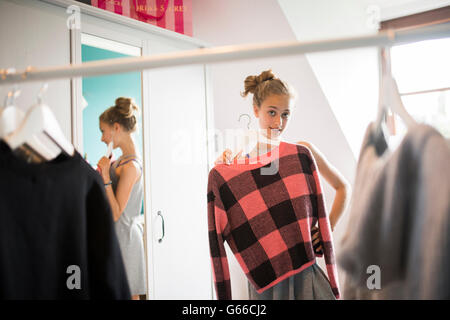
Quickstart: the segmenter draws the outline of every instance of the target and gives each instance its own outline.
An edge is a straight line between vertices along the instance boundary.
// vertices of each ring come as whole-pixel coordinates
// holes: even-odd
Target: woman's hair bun
[[[266,98],[271,95],[288,95],[291,99],[295,97],[294,91],[289,85],[278,78],[277,79],[271,69],[269,69],[256,76],[252,75],[247,77],[244,82],[244,92],[240,93],[245,98],[249,93],[253,93],[253,104],[259,107]]]
[[[137,106],[132,98],[124,97],[120,97],[115,100],[115,107],[120,113],[124,118],[130,118],[135,115],[136,112],[138,112],[138,106]]]
[[[137,113],[139,109],[138,107],[132,98],[124,97],[120,97],[115,100],[115,104],[107,109],[100,115],[99,120],[110,125],[117,123],[121,124],[126,130],[132,132],[136,131],[137,125]]]
[[[259,75],[256,77],[256,81],[258,84],[268,80],[271,80],[275,78],[274,74],[273,74],[272,70],[268,70],[264,71]]]
[[[244,92],[240,94],[244,97],[248,95],[248,93],[256,94],[255,93],[257,88],[259,84],[263,83],[265,81],[274,79],[275,77],[271,69],[268,70],[264,71],[261,74],[257,75],[253,75],[246,77],[245,81],[244,82]]]

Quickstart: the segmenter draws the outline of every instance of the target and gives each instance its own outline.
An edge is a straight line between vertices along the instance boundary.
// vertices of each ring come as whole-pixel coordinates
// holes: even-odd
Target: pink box
[[[192,25],[192,0],[91,0],[91,5],[99,8],[125,16],[183,34],[190,36],[193,36]]]

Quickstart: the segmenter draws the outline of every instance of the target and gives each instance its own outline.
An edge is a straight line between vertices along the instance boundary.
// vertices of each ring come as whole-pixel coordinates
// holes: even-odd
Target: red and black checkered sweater
[[[227,241],[236,258],[251,284],[260,293],[289,277],[300,272],[315,263],[316,257],[321,257],[322,253],[315,253],[311,238],[311,227],[318,223],[325,262],[330,284],[334,295],[339,299],[338,279],[330,225],[325,209],[321,186],[315,162],[309,149],[303,146],[281,141],[279,145],[266,154],[254,158],[246,159],[245,163],[235,161],[231,165],[219,164],[210,170],[208,180],[208,217],[209,241],[217,299],[232,299],[229,268],[223,241]]]

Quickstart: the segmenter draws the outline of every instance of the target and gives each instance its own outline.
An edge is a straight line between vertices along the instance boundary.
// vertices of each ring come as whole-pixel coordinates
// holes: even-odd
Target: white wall
[[[25,0],[1,0],[0,5],[0,42],[3,46],[0,50],[0,68],[14,68],[18,71],[25,70],[27,66],[41,67],[65,65],[70,63],[70,47],[69,30],[66,25],[67,14],[63,8],[56,7],[39,1]],[[71,141],[71,114],[70,91],[70,80],[56,80],[48,82],[48,89],[44,99],[53,111],[67,139]],[[36,101],[36,96],[42,85],[39,81],[20,85],[21,93],[16,105],[25,111]],[[5,96],[14,86],[0,86],[0,104],[3,105]]]
[[[263,70],[271,68],[277,76],[291,84],[298,93],[297,107],[291,117],[289,126],[285,134],[286,141],[295,142],[303,140],[313,143],[327,158],[349,181],[353,181],[355,159],[318,81],[304,55],[297,56],[251,60],[232,63],[215,64],[211,67],[212,71],[215,121],[216,128],[220,130],[245,128],[246,121],[238,122],[239,114],[248,113],[252,118],[253,129],[257,127],[256,119],[253,114],[251,97],[244,99],[240,96],[246,75],[258,74]],[[244,1],[234,0],[195,0],[193,4],[193,24],[194,36],[215,46],[224,45],[291,40],[297,39],[276,0],[248,0]],[[246,278],[229,250],[228,257],[230,265],[234,299],[247,299]],[[334,196],[334,191],[323,180],[327,208],[330,209]],[[340,222],[335,231],[335,240],[340,238],[344,223]]]
[[[340,125],[355,157],[358,157],[363,135],[368,124],[376,116],[378,83],[377,54],[375,47],[335,51],[331,52],[308,54],[307,58]],[[364,1],[356,0],[335,1],[329,0],[323,0],[313,1],[279,0],[280,6],[291,25],[298,41],[306,41],[317,39],[348,37],[378,33],[371,23],[373,19],[371,15],[366,12],[368,6]]]

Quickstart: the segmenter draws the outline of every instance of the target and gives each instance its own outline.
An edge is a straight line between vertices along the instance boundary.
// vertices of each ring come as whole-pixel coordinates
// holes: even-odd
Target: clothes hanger
[[[106,150],[105,157],[106,157],[111,160],[113,153],[112,155],[113,149],[113,141],[112,141],[108,144],[107,148],[107,152]],[[101,170],[98,166],[95,170],[101,174]]]
[[[271,150],[268,147],[269,145],[278,146],[281,140],[281,137],[275,135],[275,130],[272,132],[271,137],[277,137],[275,138],[268,138],[266,135],[265,129],[258,128],[257,130],[250,130],[251,117],[247,114],[241,114],[239,117],[238,122],[240,122],[242,116],[247,116],[249,120],[247,124],[247,130],[243,136],[239,137],[238,147],[237,149],[238,151],[233,154],[232,157],[233,158],[241,153],[246,154],[244,155],[251,153],[260,143],[259,153],[260,155],[265,154]]]
[[[34,136],[41,136],[49,139],[39,139],[44,142],[46,149],[55,150],[55,145],[60,149],[52,152],[52,158],[44,157],[48,160],[52,159],[62,152],[64,152],[70,156],[74,155],[75,148],[67,141],[52,111],[43,101],[43,95],[49,85],[45,84],[38,93],[37,102],[26,114],[18,129],[4,138],[5,142],[14,150],[22,145],[26,144],[30,145],[30,141],[32,141]],[[44,156],[44,150],[37,148],[36,152]]]
[[[0,113],[0,139],[1,139],[12,133],[19,127],[26,114],[15,105],[16,98],[20,95],[21,92],[16,85],[13,90],[9,91],[5,100],[5,106]],[[32,136],[30,140],[29,139],[29,144],[32,150],[39,150],[39,152],[35,152],[41,161],[50,158],[52,155],[51,151],[46,148],[37,138],[36,136]]]
[[[9,91],[5,99],[5,104],[0,114],[0,138],[5,136],[12,132],[18,127],[24,116],[24,112],[15,106],[15,99],[20,95],[20,91],[16,85],[13,90]]]
[[[380,48],[379,55],[379,87],[380,85],[379,94],[379,101],[377,118],[375,124],[375,133],[379,135],[382,133],[387,137],[388,137],[385,123],[384,122],[389,109],[400,117],[405,124],[408,130],[412,127],[417,124],[413,117],[409,114],[404,106],[400,96],[397,84],[392,75],[391,66],[390,47]]]
[[[247,126],[246,124],[247,129],[240,138],[239,136],[238,139],[238,147],[237,149],[238,151],[236,155],[240,153],[241,152],[245,154],[249,153],[251,151],[250,146],[254,144],[253,139],[254,141],[254,136],[253,132],[250,128],[251,118],[248,114],[241,114],[239,117],[238,122],[241,122],[241,118],[246,115],[248,118]]]

